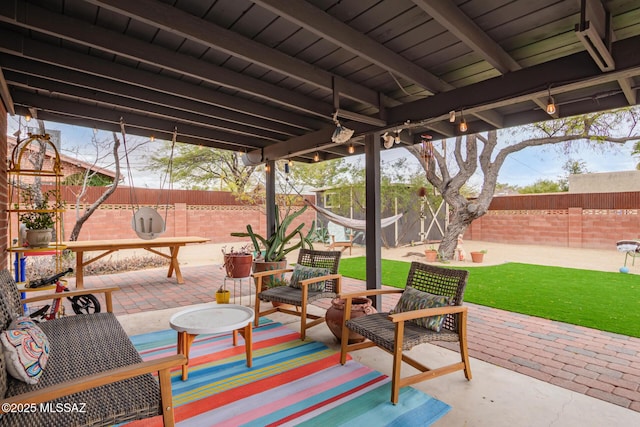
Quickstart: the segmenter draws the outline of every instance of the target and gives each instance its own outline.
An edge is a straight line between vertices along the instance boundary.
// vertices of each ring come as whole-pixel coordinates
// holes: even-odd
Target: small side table
[[[190,348],[196,336],[200,334],[209,334],[233,331],[233,345],[237,346],[237,337],[238,331],[244,337],[247,365],[252,368],[252,325],[254,318],[254,310],[248,307],[232,304],[208,304],[204,306],[194,307],[175,313],[170,319],[170,327],[177,331],[177,352],[186,356],[188,363],[182,366],[182,380],[186,381],[188,377],[188,369]]]
[[[252,285],[253,281],[251,276],[239,278],[236,278],[225,276],[223,282],[224,289],[226,289],[226,284],[227,280],[233,281],[233,290],[234,288],[233,297],[235,303],[236,297],[236,287],[239,282],[240,292],[240,302],[242,297],[243,280],[247,280],[248,284],[249,298],[249,306],[253,305],[252,304]]]

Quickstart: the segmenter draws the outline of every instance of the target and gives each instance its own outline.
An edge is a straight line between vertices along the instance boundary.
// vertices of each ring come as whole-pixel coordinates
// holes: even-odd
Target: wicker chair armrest
[[[419,318],[426,317],[467,312],[467,306],[446,306],[444,307],[440,307],[423,309],[404,312],[392,314],[388,318],[395,323]]]
[[[109,370],[98,374],[89,375],[41,389],[3,399],[1,403],[41,403],[87,390],[126,379],[150,373],[166,371],[174,367],[178,367],[187,363],[187,359],[184,355],[178,354],[151,361],[141,362],[136,364],[119,368]]]
[[[76,290],[65,292],[51,293],[34,296],[23,299],[21,299],[20,303],[30,303],[40,301],[65,298],[82,295],[101,293],[110,294],[121,289],[118,287],[107,287],[105,288],[100,288],[84,289]]]
[[[291,272],[293,272],[293,269],[287,268],[285,269],[281,269],[271,270],[260,272],[253,273],[252,276],[254,278],[258,278],[266,276],[268,276],[276,274],[281,274]]]
[[[340,274],[330,274],[328,275],[327,275],[316,277],[311,278],[298,281],[298,283],[301,287],[305,287],[309,285],[310,284],[328,280],[342,279],[342,275]]]
[[[346,293],[338,295],[338,298],[349,300],[358,297],[365,297],[375,295],[391,294],[398,293],[402,293],[405,289],[377,289],[375,290],[370,290],[354,292],[350,293]]]

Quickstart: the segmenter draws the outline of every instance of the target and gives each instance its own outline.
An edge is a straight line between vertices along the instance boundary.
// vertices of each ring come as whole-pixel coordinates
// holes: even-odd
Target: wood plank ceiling
[[[335,110],[342,125],[354,130],[355,153],[362,153],[365,133],[401,130],[402,143],[417,143],[426,131],[436,140],[458,134],[456,123],[449,123],[449,111],[463,112],[471,132],[529,123],[550,118],[545,110],[549,93],[556,99],[558,117],[637,104],[637,89],[640,84],[640,0],[133,0],[1,0],[0,11],[0,94],[10,113],[35,115],[45,120],[117,131],[122,117],[129,133],[170,139],[174,128],[183,142],[246,152],[256,162],[290,157],[308,162],[316,151],[325,159],[349,155],[347,145],[331,142]]]

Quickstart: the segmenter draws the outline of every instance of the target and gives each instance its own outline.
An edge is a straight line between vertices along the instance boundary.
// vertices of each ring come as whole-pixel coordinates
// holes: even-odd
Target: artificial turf
[[[516,263],[509,263],[500,265],[469,268],[470,273],[464,301],[472,303],[606,331],[640,338],[640,276],[636,275]],[[410,266],[408,262],[389,260],[382,260],[382,284],[401,288],[405,286],[406,279]],[[341,259],[339,272],[345,276],[365,280],[365,257]]]

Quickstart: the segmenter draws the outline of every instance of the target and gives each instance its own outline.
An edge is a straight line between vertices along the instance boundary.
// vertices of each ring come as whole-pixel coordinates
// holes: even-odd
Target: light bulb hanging
[[[551,95],[550,88],[549,86],[548,93],[548,97],[546,109],[547,114],[552,115],[556,113],[557,111],[554,98]]]
[[[317,152],[315,153],[313,158],[314,162],[318,162],[320,159],[319,152]]]
[[[348,153],[350,154],[354,154],[355,152],[355,148],[353,144],[354,143],[350,143],[348,147]]]
[[[468,127],[467,123],[464,117],[464,115],[462,109],[460,114],[461,116],[461,120],[459,126],[459,131],[463,133],[468,131]]]
[[[26,114],[25,117],[25,121],[28,122],[32,119],[32,116],[30,114]]]

